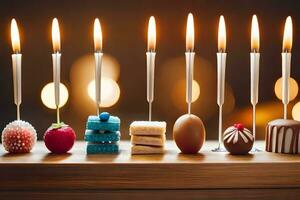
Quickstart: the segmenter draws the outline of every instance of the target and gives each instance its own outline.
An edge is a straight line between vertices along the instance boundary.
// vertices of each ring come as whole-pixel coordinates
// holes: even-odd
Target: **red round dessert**
[[[27,122],[19,120],[15,120],[7,125],[3,131],[2,134],[2,142],[5,149],[7,151],[10,153],[29,153],[33,147],[36,142],[37,138],[35,129]]]
[[[58,154],[62,154],[68,152],[73,146],[76,139],[76,135],[74,131],[70,126],[63,124],[58,126],[57,125],[53,126],[52,126],[45,132],[44,137],[44,141],[47,148],[53,153]]]

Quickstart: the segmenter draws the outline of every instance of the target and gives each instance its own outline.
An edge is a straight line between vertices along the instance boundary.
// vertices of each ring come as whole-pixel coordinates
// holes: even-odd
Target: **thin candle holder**
[[[288,105],[290,100],[289,95],[289,82],[291,67],[291,53],[287,52],[283,52],[282,55],[282,99],[284,115],[283,114],[284,119],[287,119],[288,117]]]
[[[60,102],[60,81],[61,57],[61,53],[57,51],[57,52],[52,54],[53,68],[53,74],[54,88],[55,102],[56,108],[57,120],[57,124],[60,124],[60,112],[59,108]]]
[[[12,54],[13,75],[14,95],[14,102],[16,106],[16,114],[17,120],[20,120],[20,107],[22,100],[21,82],[21,68],[22,54],[18,53],[14,53],[16,54]]]
[[[186,101],[188,105],[188,114],[191,114],[192,94],[192,85],[193,81],[194,65],[194,61],[195,53],[193,52],[187,52],[185,53],[186,61]]]
[[[101,114],[100,113],[101,97],[101,77],[102,65],[102,61],[103,53],[99,52],[95,52],[94,54],[95,60],[95,100],[97,111],[97,115]]]
[[[146,51],[147,67],[147,99],[149,106],[149,121],[153,120],[152,119],[152,103],[154,99],[154,81],[155,63],[155,57],[156,53],[153,51],[148,51],[147,53]]]
[[[226,56],[227,54],[222,52],[218,52],[220,53],[217,53],[217,103],[219,107],[219,114],[218,133],[218,147],[212,150],[214,152],[224,152],[226,151],[223,145],[223,139],[222,134],[223,136],[222,125],[223,127],[222,120],[222,110],[224,102],[225,85],[225,81],[226,61]]]
[[[258,102],[259,90],[259,67],[260,53],[254,51],[250,53],[250,65],[251,81],[250,86],[251,84],[251,95],[252,113],[252,129],[254,141],[253,147],[251,151],[254,152],[260,152],[261,150],[256,147],[256,106]]]

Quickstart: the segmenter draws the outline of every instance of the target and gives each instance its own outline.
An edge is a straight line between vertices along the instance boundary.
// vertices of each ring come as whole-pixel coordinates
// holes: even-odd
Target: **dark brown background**
[[[146,46],[146,27],[149,16],[153,14],[156,18],[158,31],[154,113],[154,119],[167,121],[169,138],[175,120],[185,112],[184,92],[181,88],[179,99],[180,105],[176,106],[172,101],[172,89],[178,79],[184,79],[185,75],[184,53],[185,49],[185,25],[188,12],[192,12],[195,18],[196,30],[196,37],[195,50],[197,56],[195,72],[195,78],[201,85],[201,96],[193,105],[193,113],[199,116],[204,120],[207,130],[208,139],[216,138],[217,132],[216,77],[217,24],[220,13],[225,16],[228,34],[227,53],[228,51],[226,83],[231,86],[235,101],[235,109],[227,112],[224,116],[224,128],[235,122],[244,122],[250,128],[251,113],[249,99],[250,77],[249,62],[250,40],[250,27],[252,14],[258,14],[261,36],[261,59],[259,117],[259,137],[264,138],[264,126],[267,121],[280,116],[282,107],[279,100],[275,97],[274,90],[275,81],[281,76],[281,52],[283,29],[285,18],[289,15],[293,17],[294,35],[292,66],[292,76],[300,82],[300,41],[298,37],[300,21],[300,2],[291,0],[274,0],[270,1],[248,0],[221,0],[153,1],[149,0],[129,1],[58,1],[52,0],[36,1],[32,0],[22,1],[0,1],[0,129],[4,128],[7,123],[15,119],[15,107],[13,103],[13,93],[11,60],[10,21],[13,16],[17,19],[21,34],[21,42],[23,57],[23,91],[22,118],[35,126],[41,138],[45,130],[55,119],[55,112],[45,107],[40,100],[40,93],[43,86],[52,80],[51,45],[51,21],[54,16],[59,18],[62,35],[62,82],[69,86],[70,98],[67,104],[62,110],[62,119],[76,130],[79,138],[82,139],[85,125],[85,120],[88,115],[85,106],[78,108],[74,100],[74,94],[70,77],[70,71],[74,62],[82,56],[93,53],[92,26],[95,17],[100,17],[104,34],[104,52],[116,58],[120,65],[120,76],[118,83],[121,89],[121,97],[117,104],[106,110],[121,117],[123,138],[128,138],[128,128],[131,121],[147,119],[145,50]],[[83,112],[74,112],[75,108]],[[82,91],[82,95],[86,95],[86,91]],[[297,102],[298,97],[291,105]],[[85,105],[90,107],[94,105]]]

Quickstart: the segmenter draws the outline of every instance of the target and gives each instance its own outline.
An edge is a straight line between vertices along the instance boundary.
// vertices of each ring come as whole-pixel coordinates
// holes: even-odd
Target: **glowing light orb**
[[[292,116],[294,120],[300,121],[300,102],[299,102],[295,104],[292,110]]]
[[[199,98],[200,94],[200,86],[198,82],[194,80],[193,79],[192,86],[192,102],[194,102]]]
[[[101,107],[110,107],[117,103],[118,99],[119,101],[120,93],[120,89],[118,84],[113,80],[109,78],[102,78],[101,83]],[[93,80],[88,84],[87,91],[89,96],[94,102],[95,100],[95,80]]]
[[[289,85],[290,91],[289,98],[291,101],[295,99],[298,93],[298,85],[296,80],[292,78],[290,78],[289,81]],[[282,98],[282,78],[280,78],[276,81],[274,89],[275,91],[276,97],[281,100]]]
[[[53,83],[48,83],[48,84],[44,86],[41,92],[41,99],[44,105],[49,108],[52,109],[56,109],[54,91],[54,83],[52,82]],[[59,107],[61,108],[62,107],[67,103],[69,95],[67,87],[64,84],[60,83],[60,103]]]

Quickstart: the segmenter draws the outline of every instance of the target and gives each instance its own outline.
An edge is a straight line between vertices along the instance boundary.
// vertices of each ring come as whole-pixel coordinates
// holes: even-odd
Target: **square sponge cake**
[[[148,146],[140,145],[133,145],[131,148],[131,154],[136,155],[143,154],[141,155],[146,154],[163,154],[165,151],[163,147]]]
[[[156,121],[135,121],[131,123],[130,128],[130,135],[138,135],[143,136],[141,135],[154,136],[161,136],[165,134],[166,130],[166,122]]]
[[[148,136],[132,135],[131,138],[131,144],[136,145],[141,145],[156,146],[163,147],[165,143],[166,137],[164,133],[163,135],[159,136]]]

